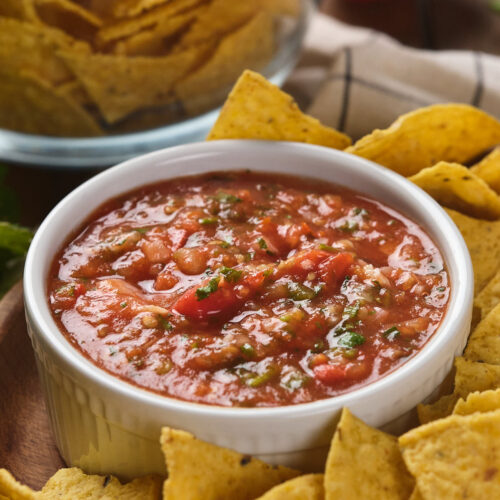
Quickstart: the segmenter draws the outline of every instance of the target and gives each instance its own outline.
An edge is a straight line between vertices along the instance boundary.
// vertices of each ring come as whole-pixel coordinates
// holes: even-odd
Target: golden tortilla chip
[[[28,71],[47,81],[57,85],[73,78],[72,74],[62,60],[55,55],[55,51],[62,48],[72,51],[86,53],[90,51],[87,43],[77,42],[59,30],[14,19],[0,18],[0,71],[18,74],[23,71]]]
[[[174,0],[123,0],[117,1],[115,0],[115,4],[112,9],[113,17],[135,17],[152,8],[164,3],[169,2],[176,1]]]
[[[69,99],[83,107],[86,106],[91,106],[93,103],[86,91],[78,81],[74,80],[63,84],[57,87],[57,92],[62,95],[67,96]]]
[[[300,0],[258,0],[261,7],[276,15],[286,15],[294,17],[298,17],[301,12],[302,6]]]
[[[478,325],[469,337],[467,346],[464,352],[464,356],[467,360],[476,361],[497,365],[500,365],[500,304],[498,304]]]
[[[444,162],[440,162],[434,166],[424,169],[408,179],[424,190],[442,205],[470,216],[483,219],[494,220],[500,218],[500,197],[490,188],[486,182],[474,174],[467,168],[462,165]]]
[[[415,487],[411,496],[409,500],[424,500],[418,489],[418,487]]]
[[[54,10],[73,14],[77,17],[93,26],[98,27],[103,26],[103,21],[91,11],[86,9],[77,3],[67,0],[33,0],[36,7],[39,8],[43,6],[46,6]]]
[[[491,364],[467,360],[463,356],[455,359],[456,370],[455,383],[455,388],[454,393],[460,397],[465,399],[471,392],[491,390],[500,388],[500,366]]]
[[[76,500],[108,499],[133,500],[159,500],[161,495],[162,479],[157,476],[145,476],[134,480],[126,484],[121,484],[119,480],[112,476],[87,475],[77,468],[68,468],[66,469],[61,469],[53,476],[48,481],[40,492],[40,500],[49,500],[58,498]]]
[[[164,500],[209,500],[230,499],[247,500],[254,499],[261,495],[274,486],[299,475],[298,471],[279,466],[271,466],[259,460],[240,453],[198,440],[192,435],[186,432],[172,429],[163,427],[160,443],[166,458],[168,477],[164,484],[163,495]]]
[[[205,48],[196,47],[187,51],[158,58],[151,58],[141,57],[129,58],[122,56],[99,54],[88,55],[71,52],[61,51],[60,55],[66,62],[97,106],[108,123],[115,123],[135,111],[149,107],[163,106],[175,100],[171,91],[175,82],[189,71],[203,57]]]
[[[460,398],[455,406],[453,414],[462,415],[469,415],[475,413],[483,413],[500,410],[500,390],[489,390],[482,392],[475,392],[468,395],[466,400]]]
[[[235,32],[224,38],[217,48],[213,56],[202,66],[177,84],[176,91],[188,114],[193,115],[212,109],[223,101],[229,92],[230,88],[245,69],[263,69],[272,57],[274,50],[273,22],[270,15],[263,13],[259,13],[250,22]]]
[[[470,171],[485,181],[492,189],[498,193],[500,193],[500,147],[497,147],[481,161],[472,167],[471,167]]]
[[[381,431],[371,428],[352,415],[348,409],[344,408],[330,448],[325,471],[325,500],[333,500],[353,498],[367,500],[392,500],[400,500],[409,497],[414,485],[413,481],[404,464],[398,445],[397,439]]]
[[[500,222],[493,222],[474,219],[449,209],[445,209],[448,214],[452,219],[462,234],[469,250],[473,266],[475,284],[474,291],[475,295],[481,291],[496,273],[500,266]]]
[[[58,93],[56,89],[35,75],[25,72],[18,75],[0,73],[0,127],[25,133],[74,137],[87,137],[101,135],[102,131],[91,115],[77,103],[73,101],[67,96]]]
[[[455,162],[464,164],[488,149],[500,143],[500,122],[479,109],[463,104],[440,104],[419,109],[400,117],[387,130],[377,130],[357,141],[347,152],[369,159],[408,177],[417,173],[422,169],[433,165],[440,161]]]
[[[111,24],[107,25],[100,30],[97,35],[97,42],[101,45],[123,38],[133,35],[143,30],[152,28],[162,23],[170,17],[174,16],[198,5],[206,0],[175,0],[167,3],[147,12],[140,16],[132,19],[124,19]]]
[[[452,413],[459,396],[455,394],[451,394],[443,396],[435,402],[430,404],[418,404],[417,409],[418,416],[420,424],[425,424],[448,416]]]
[[[164,54],[169,51],[168,41],[170,37],[184,28],[197,16],[199,9],[195,8],[175,16],[166,18],[151,29],[142,31],[118,42],[112,51],[117,54],[131,56],[158,56]]]
[[[283,92],[260,75],[250,71],[245,71],[236,84],[225,104],[216,123],[208,136],[207,140],[230,139],[252,139],[281,140],[311,143],[339,149],[343,149],[350,143],[350,139],[345,135],[333,129],[324,126],[316,119],[302,113],[291,96]]]
[[[0,469],[0,494],[7,498],[9,500],[35,500],[37,497],[37,493],[28,487],[23,485],[16,481],[14,477],[5,469]]]
[[[0,0],[0,16],[10,17],[20,19],[32,19],[36,18],[33,4],[33,0]]]
[[[480,311],[480,319],[484,319],[496,305],[500,303],[500,270],[489,282],[475,298],[474,301],[474,307]]]
[[[179,41],[179,47],[186,47],[201,43],[208,41],[212,42],[235,30],[248,23],[251,18],[258,12],[259,6],[258,0],[248,0],[235,2],[234,0],[213,0],[209,6]]]
[[[466,416],[452,416],[414,429],[401,437],[399,441],[407,467],[416,479],[418,489],[423,499],[428,500],[444,499],[451,500],[500,498],[500,415],[500,411]]]
[[[323,484],[324,478],[324,474],[308,474],[287,481],[273,488],[263,495],[257,500],[324,500],[324,488]]]

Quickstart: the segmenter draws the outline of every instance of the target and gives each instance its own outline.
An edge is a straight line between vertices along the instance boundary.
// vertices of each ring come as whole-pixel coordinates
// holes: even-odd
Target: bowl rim
[[[32,321],[37,335],[42,338],[59,360],[98,387],[163,411],[183,411],[195,415],[237,419],[265,419],[271,417],[298,417],[351,405],[363,398],[368,399],[389,389],[398,382],[402,383],[444,353],[447,345],[457,333],[461,324],[468,316],[473,301],[473,273],[471,259],[463,237],[449,216],[437,202],[417,186],[393,171],[360,157],[329,148],[309,144],[273,141],[235,140],[209,141],[168,148],[130,159],[96,175],[71,192],[56,205],[42,223],[34,237],[27,255],[23,280],[25,308],[28,322]],[[98,186],[109,184],[117,176],[140,170],[142,166],[159,161],[171,160],[185,156],[192,156],[194,161],[199,161],[200,156],[216,153],[242,155],[242,148],[252,152],[256,148],[268,153],[306,156],[311,160],[329,157],[333,163],[352,167],[361,178],[368,171],[380,177],[393,191],[402,190],[414,198],[420,214],[430,213],[441,231],[445,232],[453,248],[448,256],[438,244],[452,282],[447,311],[438,329],[417,354],[400,366],[373,382],[340,395],[305,403],[273,407],[242,408],[238,407],[227,407],[186,401],[162,395],[127,382],[97,366],[85,357],[63,336],[52,317],[46,298],[46,276],[40,276],[37,270],[40,259],[53,258],[54,252],[48,257],[39,253],[39,247],[44,241],[46,232],[64,211],[70,209],[78,196],[85,194],[92,200],[91,194]],[[131,182],[129,191],[153,182],[147,180],[143,183]],[[87,217],[99,205],[118,194],[98,201],[87,213]],[[453,276],[450,259],[455,261],[458,276]],[[428,235],[430,231],[422,222],[418,222]],[[179,175],[169,176],[167,171],[164,180],[173,179]],[[72,230],[65,230],[65,235],[70,235]],[[217,170],[212,168],[205,172]]]

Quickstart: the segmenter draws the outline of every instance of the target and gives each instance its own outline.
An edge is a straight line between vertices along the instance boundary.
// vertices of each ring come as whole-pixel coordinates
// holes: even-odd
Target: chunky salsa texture
[[[56,257],[48,281],[48,296],[53,316],[68,340],[96,365],[129,382],[161,394],[188,401],[227,406],[266,407],[303,403],[338,395],[373,382],[414,356],[435,332],[444,316],[451,288],[439,249],[419,226],[389,206],[342,187],[296,177],[237,171],[181,178],[141,188],[103,204]]]

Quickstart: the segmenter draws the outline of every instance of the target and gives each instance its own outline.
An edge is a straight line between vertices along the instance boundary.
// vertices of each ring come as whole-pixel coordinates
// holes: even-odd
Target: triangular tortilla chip
[[[476,392],[469,394],[465,400],[461,398],[456,404],[452,414],[461,415],[469,415],[475,413],[483,413],[500,410],[500,389],[498,390],[491,390],[480,392]]]
[[[456,415],[413,429],[398,440],[402,448],[404,460],[411,473],[415,476],[419,492],[424,500],[446,499],[451,500],[500,498],[500,415],[500,411],[464,416]]]
[[[37,500],[37,492],[33,491],[28,487],[23,485],[16,481],[14,477],[5,469],[0,469],[0,495],[4,496],[9,500]]]
[[[500,303],[500,270],[488,283],[474,299],[474,307],[480,311],[480,320],[484,319],[496,305]]]
[[[246,68],[255,69],[263,69],[271,58],[274,50],[274,41],[273,22],[270,15],[265,13],[260,13],[240,29],[224,38],[217,47],[212,57],[202,66],[177,84],[176,92],[189,115],[196,115],[209,110],[221,103],[238,77]],[[201,45],[209,45],[208,41]]]
[[[470,171],[485,181],[492,189],[498,193],[500,193],[500,146],[496,148],[481,161],[472,167],[471,167]]]
[[[50,478],[39,494],[39,500],[69,499],[74,500],[112,499],[129,500],[160,500],[162,480],[159,476],[145,476],[122,485],[119,480],[113,476],[87,475],[77,468],[59,469],[55,475]]]
[[[482,362],[491,364],[500,365],[500,304],[498,304],[478,325],[469,337],[467,346],[464,352],[464,357],[469,360]]]
[[[55,51],[63,49],[85,53],[90,52],[89,46],[83,42],[78,42],[59,30],[14,19],[0,18],[0,71],[18,74],[22,71],[28,71],[55,85],[71,80],[73,76],[63,61],[55,55]]]
[[[455,394],[450,394],[448,395],[444,395],[435,402],[430,404],[418,404],[417,409],[418,416],[420,424],[425,424],[435,420],[443,418],[450,415],[452,413],[459,396]]]
[[[398,445],[397,439],[383,432],[370,427],[352,415],[348,409],[344,409],[330,448],[325,471],[325,500],[347,499],[380,500],[400,500],[409,497],[414,487],[414,483],[404,464]]]
[[[228,98],[221,112],[217,121],[208,136],[207,140],[230,139],[253,139],[276,140],[303,142],[321,145],[339,149],[343,149],[350,144],[350,139],[345,135],[333,129],[324,126],[316,119],[302,113],[291,96],[283,92],[260,75],[251,71],[245,71],[236,84]]]
[[[480,292],[492,278],[496,273],[500,266],[500,221],[493,222],[480,220],[472,218],[449,209],[445,209],[448,214],[452,219],[462,234],[469,250],[473,266],[475,283],[474,292],[476,294]]]
[[[72,52],[60,51],[61,56],[74,73],[98,107],[108,123],[114,123],[135,111],[145,108],[163,106],[173,101],[174,97],[171,92],[174,83],[188,72],[204,56],[205,47],[196,47],[187,51],[158,58],[140,57],[130,58],[122,56],[99,54],[85,55]]]
[[[490,390],[500,388],[500,366],[487,363],[479,362],[468,360],[463,357],[458,357],[455,361],[456,372],[454,393],[460,397],[465,399],[471,392]]]
[[[168,473],[168,478],[164,485],[163,496],[164,500],[211,500],[230,499],[247,500],[254,499],[261,495],[274,486],[298,475],[298,471],[279,466],[271,466],[259,460],[240,453],[198,440],[192,435],[186,432],[163,427],[161,438],[161,446],[166,458]]]
[[[0,68],[0,127],[27,133],[35,134],[74,137],[86,137],[102,135],[102,130],[90,114],[76,102],[66,95],[58,93],[57,89],[35,75],[23,72],[18,75],[2,74]]]
[[[500,122],[479,109],[463,104],[438,104],[413,111],[400,117],[387,130],[377,130],[357,141],[347,152],[369,159],[408,177],[417,173],[422,169],[433,165],[440,161],[454,162],[464,164],[490,148],[500,143]]]
[[[323,484],[324,478],[324,474],[308,474],[292,479],[273,488],[263,495],[257,500],[324,500],[324,488]]]
[[[439,162],[434,166],[423,169],[415,175],[408,179],[424,190],[442,205],[473,217],[491,220],[500,219],[500,198],[496,192],[491,189],[485,181],[463,166],[455,163]]]

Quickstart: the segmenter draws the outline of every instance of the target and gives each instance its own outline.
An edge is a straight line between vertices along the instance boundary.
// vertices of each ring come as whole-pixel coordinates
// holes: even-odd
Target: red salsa
[[[112,200],[100,207],[56,257],[47,283],[51,311],[62,332],[77,349],[98,366],[127,381],[161,394],[189,401],[228,406],[267,407],[303,403],[338,395],[373,382],[414,356],[436,331],[445,313],[450,291],[448,275],[438,248],[419,225],[379,201],[338,186],[296,177],[238,171],[181,178],[145,187]]]

